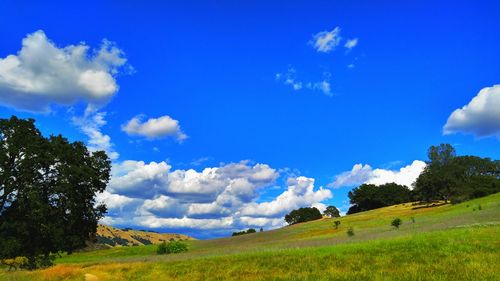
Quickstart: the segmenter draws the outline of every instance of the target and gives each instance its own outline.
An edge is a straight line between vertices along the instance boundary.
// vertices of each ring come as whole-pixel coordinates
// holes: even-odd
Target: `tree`
[[[442,144],[438,147],[430,146],[428,155],[429,159],[428,164],[422,173],[420,174],[415,183],[413,192],[415,199],[428,202],[436,200],[443,200],[447,201],[458,202],[495,193],[500,191],[500,162],[492,160],[488,158],[482,158],[475,156],[456,156],[453,147],[448,144]]]
[[[340,213],[338,209],[334,206],[328,206],[325,210],[323,214],[326,216],[332,217],[332,218],[336,217],[340,217]]]
[[[341,221],[337,220],[335,222],[334,220],[335,229],[338,229],[339,225],[340,227]]]
[[[22,120],[14,116],[9,119],[0,119],[0,258],[13,258],[17,256],[27,256],[29,268],[51,265],[51,254],[63,251],[69,253],[85,246],[86,241],[95,237],[97,222],[106,212],[105,206],[96,202],[95,197],[96,193],[104,191],[110,176],[110,161],[104,152],[89,152],[82,142],[71,142],[61,136],[44,137],[36,127],[33,119]]]
[[[389,183],[381,185],[364,184],[354,189],[348,193],[349,198],[352,205],[346,214],[349,214],[383,207],[407,202],[411,201],[411,192],[408,187],[394,183]]]
[[[313,207],[306,207],[304,208],[300,208],[296,210],[291,211],[290,213],[285,216],[285,220],[288,224],[292,225],[298,223],[305,222],[313,220],[321,219],[322,217],[321,213],[320,212],[317,208]]]
[[[429,161],[428,163],[432,165],[445,165],[451,161],[456,155],[456,152],[453,146],[449,144],[441,144],[437,146],[431,146],[428,150],[428,155]]]
[[[245,231],[245,230],[237,232],[233,232],[232,235],[233,236],[238,236],[246,234],[255,233],[256,233],[256,230],[253,228],[249,228],[249,229]],[[262,228],[261,229],[262,231]]]
[[[391,225],[397,229],[398,229],[401,224],[402,224],[402,220],[399,218],[395,218],[391,223]]]

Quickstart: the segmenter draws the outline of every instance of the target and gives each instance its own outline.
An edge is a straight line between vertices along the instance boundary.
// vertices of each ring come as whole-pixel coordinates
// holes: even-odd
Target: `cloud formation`
[[[466,134],[471,134],[477,137],[482,137],[495,136],[500,139],[500,85],[493,85],[495,86],[482,88],[477,95],[466,105],[461,108],[455,110],[449,117],[443,129],[443,133],[446,135],[460,132]]]
[[[401,168],[399,170],[395,170],[379,169],[381,168],[373,169],[369,164],[355,164],[351,171],[347,171],[337,175],[334,181],[328,186],[336,188],[347,186],[354,186],[363,184],[363,183],[379,185],[392,182],[412,188],[412,185],[424,169],[427,163],[419,160],[415,160],[411,164]]]
[[[125,222],[124,218],[129,218],[128,225],[165,229],[173,228],[186,230],[205,229],[216,231],[222,229],[228,233],[232,231],[250,227],[263,227],[270,228],[284,225],[283,215],[296,208],[310,206],[325,207],[321,202],[332,197],[331,190],[320,188],[314,189],[314,179],[299,176],[288,180],[287,189],[270,201],[258,201],[262,189],[273,186],[279,175],[276,170],[265,164],[251,164],[247,161],[226,164],[218,167],[206,168],[200,171],[192,170],[173,170],[171,166],[165,162],[146,162],[129,160],[115,164],[112,169],[112,177],[106,194],[100,197],[105,202],[116,199],[111,205],[112,212],[102,221],[113,224],[119,224]]]
[[[335,27],[333,30],[329,31],[323,31],[313,35],[313,39],[309,42],[316,50],[318,52],[328,53],[332,51],[339,45],[342,38],[341,38],[340,34],[341,30],[340,27]]]
[[[332,74],[328,72],[323,72],[323,78],[321,81],[313,82],[305,82],[301,81],[296,78],[296,70],[290,66],[286,72],[282,73],[276,73],[275,77],[277,81],[282,81],[284,85],[291,86],[293,90],[298,91],[305,89],[316,91],[319,91],[328,96],[332,96],[333,95],[331,87],[330,79]]]
[[[82,101],[97,107],[107,103],[119,89],[115,76],[126,64],[125,53],[111,41],[103,40],[100,47],[91,51],[90,47],[84,43],[59,47],[48,39],[44,31],[39,30],[26,36],[22,41],[22,48],[15,54],[0,59],[0,103],[17,109],[38,112],[45,112],[50,111],[50,104],[70,105]]]
[[[347,40],[345,44],[344,43],[344,47],[348,49],[349,50],[350,50],[356,46],[357,46],[358,42],[358,38],[353,38],[355,39],[351,39]]]
[[[105,151],[111,160],[115,160],[119,158],[119,153],[115,151],[114,146],[109,135],[102,133],[101,128],[108,123],[105,121],[106,112],[93,112],[87,111],[83,117],[72,117],[73,124],[77,126],[89,139],[87,143],[87,148],[91,151]]]
[[[186,139],[187,135],[183,133],[179,125],[179,121],[174,119],[167,115],[156,118],[150,118],[143,122],[142,120],[142,116],[137,116],[128,121],[126,124],[122,125],[122,130],[129,135],[136,136],[141,136],[145,137],[149,139],[156,139],[164,137],[175,137],[178,141],[182,141]]]

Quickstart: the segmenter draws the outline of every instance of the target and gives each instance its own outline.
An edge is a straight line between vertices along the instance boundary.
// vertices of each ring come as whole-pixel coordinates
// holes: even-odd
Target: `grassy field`
[[[200,241],[188,241],[190,251],[182,254],[159,256],[155,254],[155,246],[125,247],[75,254],[58,259],[54,267],[38,271],[0,272],[0,280],[500,280],[500,193],[455,205],[416,209],[410,204],[398,205],[342,217],[339,229],[334,229],[332,218],[291,226],[276,230],[228,238]],[[402,218],[403,223],[400,229],[394,229],[389,223],[396,217]],[[350,237],[345,233],[352,226],[355,235]]]

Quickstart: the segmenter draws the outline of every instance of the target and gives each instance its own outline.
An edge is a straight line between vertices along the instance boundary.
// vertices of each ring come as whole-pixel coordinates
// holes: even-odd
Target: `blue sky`
[[[44,134],[62,134],[73,140],[84,141],[95,149],[104,149],[114,156],[114,177],[103,200],[113,207],[104,222],[116,225],[187,233],[202,238],[220,236],[248,227],[274,228],[283,224],[282,215],[295,207],[332,204],[347,211],[347,191],[364,182],[382,183],[388,181],[411,182],[422,168],[429,145],[446,142],[454,145],[459,153],[500,158],[500,85],[500,34],[499,3],[495,1],[337,1],[248,1],[182,1],[174,2],[136,1],[34,2],[1,1],[0,10],[7,11],[0,19],[0,116],[33,117]]]

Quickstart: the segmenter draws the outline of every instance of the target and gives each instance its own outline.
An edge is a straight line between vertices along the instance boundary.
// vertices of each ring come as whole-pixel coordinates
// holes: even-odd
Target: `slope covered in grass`
[[[305,223],[265,232],[227,238],[202,241],[188,241],[190,252],[182,254],[161,256],[155,254],[155,246],[123,247],[66,256],[56,261],[58,265],[49,269],[32,272],[1,273],[0,278],[7,280],[83,280],[84,274],[92,274],[103,280],[295,280],[498,280],[500,259],[500,193],[455,205],[416,209],[410,204],[402,204],[347,216],[340,219],[341,225],[337,230],[333,225],[334,218]],[[404,221],[398,231],[389,225],[396,216]],[[346,230],[351,227],[355,230],[353,238],[346,235]]]

